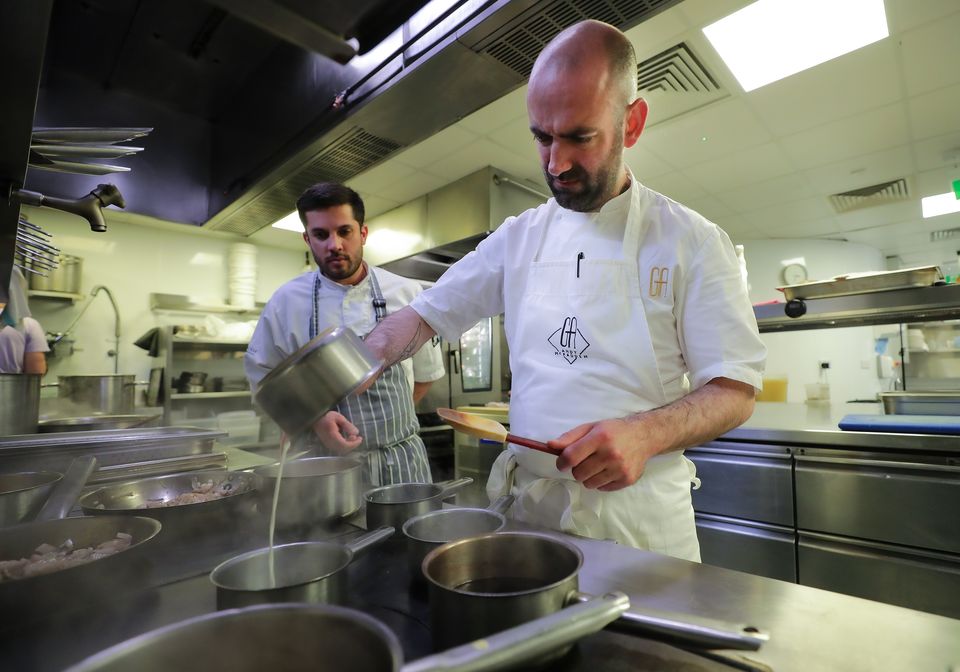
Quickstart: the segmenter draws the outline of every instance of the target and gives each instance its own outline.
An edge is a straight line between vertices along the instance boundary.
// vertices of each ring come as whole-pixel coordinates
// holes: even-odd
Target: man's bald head
[[[530,79],[532,87],[536,85],[536,79],[544,77],[549,79],[570,78],[577,73],[582,76],[585,69],[595,74],[597,84],[618,95],[610,102],[616,103],[617,108],[624,108],[637,98],[637,63],[634,49],[627,37],[614,26],[595,20],[588,20],[570,26],[557,35],[542,51],[535,62]]]

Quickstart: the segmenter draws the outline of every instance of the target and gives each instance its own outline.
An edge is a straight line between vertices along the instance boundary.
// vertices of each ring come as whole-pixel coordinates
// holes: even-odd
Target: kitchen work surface
[[[586,558],[580,574],[580,590],[595,594],[618,589],[630,595],[632,608],[646,613],[667,612],[690,619],[705,618],[752,624],[769,632],[770,640],[757,652],[719,652],[749,664],[738,669],[817,672],[856,671],[948,670],[960,661],[960,621],[664,556],[610,543],[563,536],[580,548]],[[63,606],[29,626],[4,618],[0,639],[4,669],[57,671],[106,647],[168,624],[215,610],[216,594],[207,574],[223,552],[205,558],[191,557],[190,548],[144,575],[142,588],[75,605],[64,595]],[[389,543],[364,552],[349,566],[350,605],[380,620],[400,638],[408,662],[432,652],[426,588],[412,581],[402,544]],[[549,668],[560,672],[644,670],[706,672],[734,669],[727,665],[660,643],[608,631],[582,638],[573,651]],[[309,537],[347,540],[361,533],[359,526],[344,523],[335,530],[316,531]],[[510,529],[532,529],[513,522]],[[8,615],[16,605],[2,605]]]

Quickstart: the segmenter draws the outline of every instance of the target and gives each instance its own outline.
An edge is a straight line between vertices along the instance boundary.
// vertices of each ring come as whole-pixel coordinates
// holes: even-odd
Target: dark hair
[[[306,227],[306,213],[310,211],[323,210],[342,205],[350,205],[353,212],[354,219],[362,226],[364,222],[365,210],[363,202],[358,193],[345,185],[333,182],[323,182],[312,185],[305,190],[298,199],[296,204],[300,220]]]

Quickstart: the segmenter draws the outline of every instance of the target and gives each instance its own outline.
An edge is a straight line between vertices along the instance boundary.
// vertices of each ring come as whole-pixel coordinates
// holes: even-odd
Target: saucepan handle
[[[435,484],[441,487],[441,496],[445,498],[454,494],[464,487],[473,483],[474,479],[470,477],[464,477],[459,479],[442,482]]]
[[[488,507],[488,510],[496,513],[503,514],[511,507],[515,500],[515,496],[507,494],[499,497]]]
[[[61,519],[66,517],[73,507],[82,489],[91,474],[97,466],[98,461],[96,457],[91,455],[85,455],[74,459],[69,466],[60,482],[52,490],[46,502],[34,520],[43,521]]]
[[[673,644],[682,648],[709,649],[727,649],[757,651],[770,638],[767,632],[753,626],[704,619],[697,617],[694,621],[680,620],[682,617],[667,614],[641,613],[634,611],[627,611],[609,629]],[[591,600],[592,596],[581,593],[574,593],[574,601]]]
[[[356,553],[371,546],[391,538],[394,534],[395,530],[392,526],[385,526],[361,535],[343,544],[353,552]]]
[[[560,610],[552,614],[455,648],[417,660],[402,667],[402,672],[448,672],[454,670],[458,672],[487,672],[513,667],[556,651],[587,635],[597,632],[618,618],[629,606],[629,599],[624,593],[610,593]]]

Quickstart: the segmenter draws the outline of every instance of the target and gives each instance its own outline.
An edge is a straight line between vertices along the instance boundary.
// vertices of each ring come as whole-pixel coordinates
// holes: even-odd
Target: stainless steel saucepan
[[[355,457],[314,457],[287,461],[283,466],[277,510],[276,526],[282,530],[305,526],[323,525],[350,515],[358,511],[362,504],[364,464]],[[252,471],[264,480],[260,498],[262,511],[270,511],[274,491],[280,471],[279,464],[259,466]]]
[[[446,647],[460,644],[563,609],[585,597],[578,589],[578,574],[583,562],[583,555],[576,546],[550,535],[516,532],[503,532],[455,541],[431,551],[422,562],[423,573],[428,582],[432,633],[436,647]],[[721,649],[758,650],[769,637],[756,627],[667,614],[648,615],[638,611],[628,611],[617,621],[615,629],[647,638],[665,641],[690,650]]]
[[[327,411],[349,395],[361,391],[373,382],[380,370],[382,362],[375,358],[359,337],[345,326],[327,329],[284,360],[263,378],[254,396],[255,402],[289,435],[295,435],[308,429]]]
[[[477,672],[523,668],[526,662],[556,648],[565,648],[581,637],[597,632],[623,612],[630,602],[624,594],[614,593],[505,631],[479,641],[403,664],[403,650],[395,634],[379,621],[359,611],[336,606],[294,604],[257,606],[204,615],[136,637],[99,653],[70,668],[66,672],[168,672],[179,669],[221,669],[236,672],[398,672],[450,672],[454,670]]]
[[[405,522],[402,529],[407,541],[407,553],[411,577],[416,581],[424,580],[421,568],[424,557],[432,550],[449,542],[474,536],[498,532],[505,526],[506,520],[503,514],[509,509],[515,499],[513,495],[504,495],[496,500],[489,508],[453,508],[431,511],[411,518]]]
[[[472,478],[466,477],[460,479],[433,484],[425,483],[402,483],[379,487],[368,491],[364,494],[367,528],[390,526],[400,531],[407,520],[415,516],[440,509],[444,499],[453,495],[460,489],[473,482]]]
[[[217,566],[210,574],[211,581],[217,588],[217,609],[226,609],[278,602],[311,602],[344,604],[349,596],[347,568],[357,553],[393,536],[394,528],[385,527],[364,534],[343,544],[324,541],[299,542],[274,546],[272,556],[269,548],[261,548],[230,559]]]
[[[0,474],[0,527],[7,527],[33,518],[40,509],[54,485],[63,478],[61,473],[50,471],[37,471]]]

